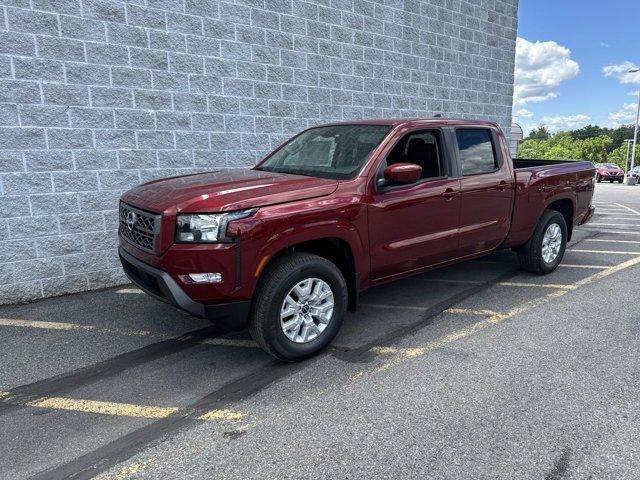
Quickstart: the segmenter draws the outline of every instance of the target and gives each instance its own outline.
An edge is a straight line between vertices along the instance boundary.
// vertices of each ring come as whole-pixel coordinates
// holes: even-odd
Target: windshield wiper
[[[256,168],[256,170],[260,170],[270,172],[296,175],[307,176],[316,177],[311,172],[307,171],[302,171],[291,169],[282,169],[278,168],[270,169],[260,168]],[[302,173],[305,172],[307,173]]]

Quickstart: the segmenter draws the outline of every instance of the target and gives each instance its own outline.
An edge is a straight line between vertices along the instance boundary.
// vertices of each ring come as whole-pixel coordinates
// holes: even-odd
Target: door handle
[[[500,191],[503,191],[507,189],[507,182],[503,180],[499,182],[498,187]]]
[[[456,194],[454,190],[451,188],[446,188],[444,192],[440,195],[445,198],[446,201],[450,201],[455,195]]]

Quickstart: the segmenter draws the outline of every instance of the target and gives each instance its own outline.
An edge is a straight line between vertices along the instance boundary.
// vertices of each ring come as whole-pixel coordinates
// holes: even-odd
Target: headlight
[[[253,215],[258,209],[245,210],[219,214],[181,214],[177,216],[176,227],[176,242],[208,243],[224,241],[230,240],[226,235],[227,225],[231,221],[247,217]]]

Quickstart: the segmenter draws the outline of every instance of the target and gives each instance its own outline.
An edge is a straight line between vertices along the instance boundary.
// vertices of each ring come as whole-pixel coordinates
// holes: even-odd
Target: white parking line
[[[591,223],[590,221],[589,225],[596,226],[613,226],[632,227],[630,228],[636,227],[640,227],[640,224],[632,224],[624,223],[626,224],[618,223]]]
[[[612,251],[608,250],[604,251],[599,250],[579,249],[572,249],[568,251],[583,253],[593,253],[610,254],[633,255],[640,255],[640,251],[630,252],[632,251]]]
[[[623,234],[636,235],[640,235],[640,231],[627,231],[621,230],[593,229],[589,229],[589,226],[592,224],[590,223],[586,226],[585,230],[596,231],[601,233],[610,234]]]
[[[639,216],[640,216],[640,211],[638,211],[627,206],[622,204],[617,203],[614,205],[616,205],[633,213]]]
[[[528,288],[526,287],[537,288],[545,288],[560,289],[560,290],[567,289],[569,290],[577,288],[573,285],[557,284],[529,283],[523,282],[500,282],[499,285],[506,286],[519,287],[523,287]]]
[[[559,267],[573,268],[594,269],[605,269],[610,268],[609,266],[599,265],[588,265],[568,264],[560,264]]]
[[[594,242],[615,243],[636,244],[640,244],[640,241],[636,240],[620,240],[602,239],[598,239],[588,238],[590,239],[586,239],[583,241]]]

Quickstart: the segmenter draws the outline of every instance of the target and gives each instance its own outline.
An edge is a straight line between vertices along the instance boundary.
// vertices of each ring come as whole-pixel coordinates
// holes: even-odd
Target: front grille
[[[149,213],[121,202],[119,209],[119,226],[120,234],[129,241],[144,250],[155,253],[157,240],[160,230],[160,215]]]

